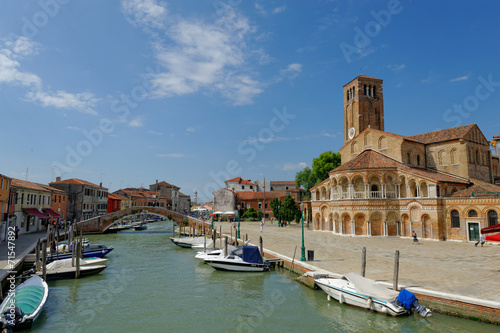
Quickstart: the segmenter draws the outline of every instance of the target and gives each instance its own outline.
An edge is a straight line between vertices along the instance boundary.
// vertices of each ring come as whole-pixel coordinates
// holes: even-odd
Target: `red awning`
[[[484,228],[481,229],[481,234],[486,234],[491,233],[500,232],[500,224],[496,224],[498,225],[495,225]]]
[[[42,219],[47,219],[50,217],[42,213],[37,209],[24,209],[25,212],[31,215],[38,217]]]
[[[55,218],[60,218],[61,216],[60,214],[51,209],[47,208],[46,208],[42,210],[44,211],[44,212],[49,214],[50,215]]]

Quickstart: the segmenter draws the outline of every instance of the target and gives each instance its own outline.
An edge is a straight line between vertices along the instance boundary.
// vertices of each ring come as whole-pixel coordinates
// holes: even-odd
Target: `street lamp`
[[[239,204],[237,205],[238,213],[238,226],[237,235],[237,239],[240,239],[240,211],[241,205]]]
[[[304,238],[304,221],[303,217],[304,209],[304,205],[302,202],[300,205],[301,215],[301,219],[302,235],[302,239],[301,256],[301,261],[306,261],[305,253]]]

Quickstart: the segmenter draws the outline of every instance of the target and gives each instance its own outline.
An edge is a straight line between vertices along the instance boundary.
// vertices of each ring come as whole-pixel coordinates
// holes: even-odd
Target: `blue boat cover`
[[[240,246],[231,252],[231,254],[241,257],[244,261],[250,263],[263,264],[262,256],[261,255],[258,246],[253,246],[244,245]]]
[[[413,301],[416,300],[416,296],[412,293],[406,290],[407,289],[402,289],[399,294],[398,296],[398,300],[401,305],[405,308],[409,310],[411,309]]]

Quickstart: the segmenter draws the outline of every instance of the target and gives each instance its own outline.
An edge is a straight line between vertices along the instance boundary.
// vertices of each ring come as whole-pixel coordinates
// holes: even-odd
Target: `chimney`
[[[61,180],[61,176],[57,176],[56,178],[56,182],[62,181]]]
[[[102,183],[101,181],[99,187],[103,188],[102,187]]]

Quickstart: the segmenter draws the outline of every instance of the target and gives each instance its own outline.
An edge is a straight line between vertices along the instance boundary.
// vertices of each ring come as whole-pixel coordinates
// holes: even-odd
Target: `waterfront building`
[[[179,207],[178,211],[184,214],[188,214],[190,212],[191,206],[191,200],[189,195],[184,194],[181,192],[179,192]]]
[[[152,207],[154,206],[166,208],[170,202],[167,198],[163,196],[157,191],[150,191],[145,188],[126,188],[114,192],[113,194],[124,196],[129,203],[129,207],[148,206]]]
[[[60,189],[47,185],[41,184],[37,184],[51,192],[51,208],[43,210],[50,216],[49,222],[53,224],[68,219],[67,213],[68,205],[68,194],[64,191]]]
[[[2,240],[6,240],[5,235],[7,234],[9,223],[9,206],[10,190],[12,178],[8,177],[4,175],[0,174],[0,211],[1,237]]]
[[[241,214],[251,207],[258,211],[263,211],[265,218],[274,218],[270,204],[272,198],[278,198],[281,202],[289,193],[297,203],[301,202],[304,190],[296,187],[295,181],[259,181],[253,182],[249,179],[245,179],[238,177],[225,181],[225,188],[220,189],[213,192],[213,211],[227,212],[236,211],[239,204]]]
[[[107,212],[108,214],[119,210],[121,209],[121,203],[122,199],[124,196],[117,194],[108,193]]]
[[[38,184],[13,178],[11,185],[12,190],[16,192],[16,197],[14,213],[12,219],[12,225],[19,227],[20,233],[35,232],[44,229],[46,226],[51,216],[45,211],[51,208],[51,191]]]
[[[166,197],[167,203],[166,208],[178,212],[179,210],[179,193],[180,187],[170,184],[165,181],[158,182],[158,179],[155,184],[150,185],[150,191],[158,191],[162,197]]]
[[[414,230],[421,239],[475,241],[479,236],[479,229],[498,223],[500,211],[500,186],[494,184],[498,176],[498,153],[494,157],[489,148],[489,143],[476,124],[462,126],[411,136],[398,135],[385,131],[382,80],[360,75],[343,87],[344,97],[344,145],[340,150],[343,165],[329,172],[329,177],[310,189],[313,226],[314,230],[327,230],[339,235],[362,236],[386,236],[411,237]]]
[[[102,186],[102,183],[98,185],[92,183],[84,180],[73,178],[71,179],[61,180],[61,177],[57,177],[56,182],[52,182],[48,185],[62,190],[66,192],[68,196],[67,215],[71,221],[85,220],[94,217],[105,215],[107,211],[108,189]]]

